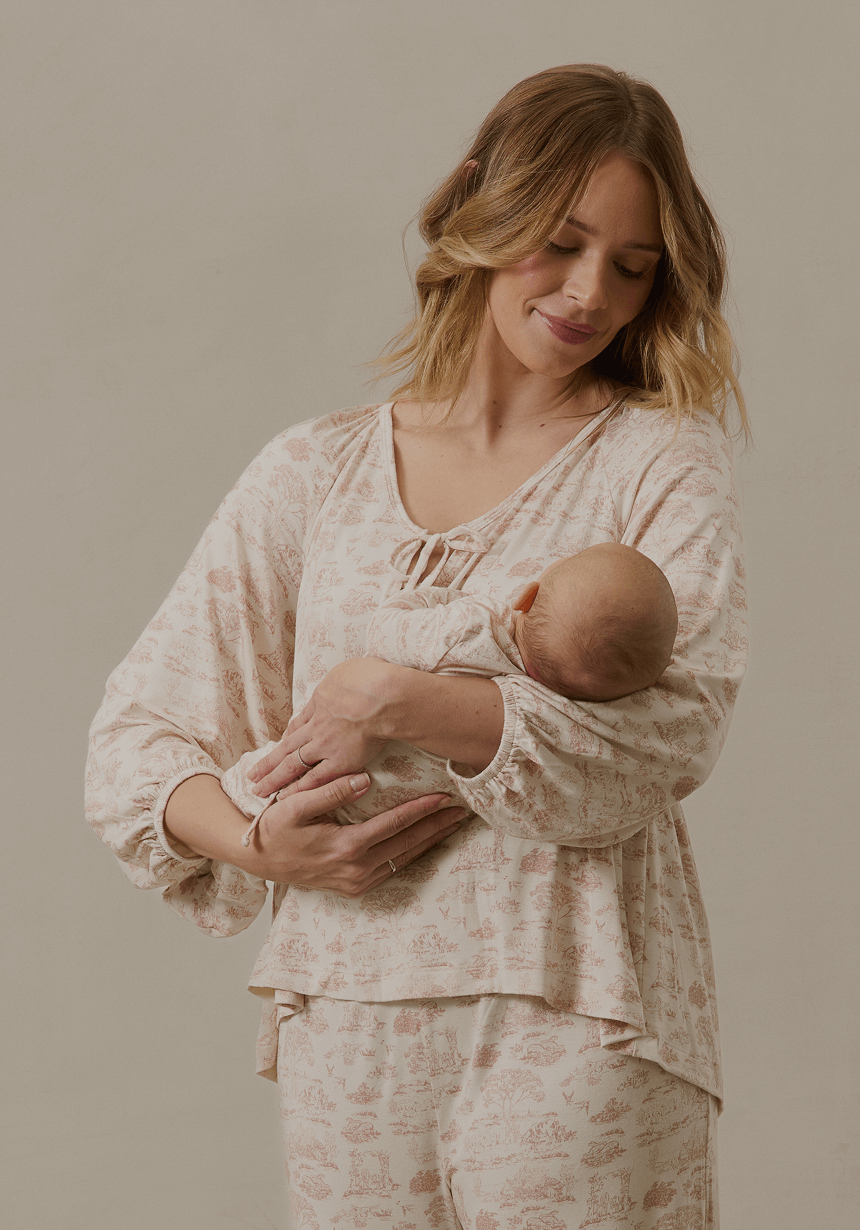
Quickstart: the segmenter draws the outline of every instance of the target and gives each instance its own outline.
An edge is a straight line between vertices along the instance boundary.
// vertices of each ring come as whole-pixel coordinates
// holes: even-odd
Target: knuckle
[[[366,878],[363,872],[359,873],[353,873],[348,875],[346,879],[346,891],[345,895],[352,898],[359,897],[365,890]]]
[[[346,803],[351,797],[352,792],[349,787],[348,781],[341,779],[336,779],[325,784],[326,797],[329,802],[336,805]],[[316,781],[322,774],[317,774]],[[311,777],[312,773],[307,776]]]

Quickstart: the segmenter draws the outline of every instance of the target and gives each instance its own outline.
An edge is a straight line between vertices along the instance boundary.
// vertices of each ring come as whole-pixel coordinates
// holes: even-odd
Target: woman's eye
[[[617,264],[616,267],[621,275],[625,278],[632,279],[642,279],[647,271],[634,271],[621,264]]]
[[[634,270],[616,261],[615,267],[621,276],[626,279],[637,280],[643,279],[650,270]],[[562,255],[571,255],[576,253],[580,250],[578,246],[568,247],[563,246],[553,241],[548,241],[546,245],[547,249],[555,254]]]

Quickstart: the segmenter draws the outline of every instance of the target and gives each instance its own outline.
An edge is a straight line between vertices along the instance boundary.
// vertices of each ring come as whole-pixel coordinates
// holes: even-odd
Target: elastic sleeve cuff
[[[504,707],[504,719],[502,737],[497,751],[492,761],[481,771],[472,775],[464,775],[458,772],[450,760],[447,764],[447,770],[466,798],[487,789],[492,794],[492,785],[508,763],[513,749],[518,717],[516,701],[516,689],[511,686],[511,679],[507,676],[493,677],[493,682],[498,686],[502,696]]]
[[[158,840],[167,858],[179,867],[187,869],[187,875],[206,865],[210,861],[204,856],[185,856],[177,852],[170,843],[165,832],[165,813],[168,800],[175,789],[183,782],[194,776],[203,775],[216,777],[219,781],[223,775],[221,770],[213,765],[205,767],[198,765],[190,765],[170,779],[164,784],[156,797],[152,808],[153,824]]]

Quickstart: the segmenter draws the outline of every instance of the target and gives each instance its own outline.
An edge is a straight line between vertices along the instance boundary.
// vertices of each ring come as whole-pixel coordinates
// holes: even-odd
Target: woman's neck
[[[467,435],[492,439],[501,431],[516,431],[552,422],[577,420],[576,430],[588,419],[599,413],[610,401],[615,390],[611,383],[596,376],[589,365],[561,378],[547,376],[524,367],[499,340],[483,332],[481,337],[462,392],[453,405],[450,400],[423,407],[422,417],[425,426],[432,427],[442,423]]]

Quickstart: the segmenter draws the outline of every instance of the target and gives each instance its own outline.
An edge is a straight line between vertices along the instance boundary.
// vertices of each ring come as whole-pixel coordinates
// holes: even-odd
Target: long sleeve
[[[708,777],[722,747],[745,665],[747,647],[742,549],[730,445],[715,425],[697,418],[673,435],[673,425],[644,434],[651,447],[635,448],[642,415],[633,415],[634,423],[621,434],[609,431],[600,445],[605,482],[615,503],[617,540],[641,551],[661,567],[672,585],[680,617],[672,663],[657,685],[612,703],[589,704],[565,700],[524,675],[496,679],[506,703],[502,743],[491,765],[473,777],[454,775],[458,788],[474,810],[492,826],[519,837],[579,847],[601,847],[624,840],[696,789]]]
[[[503,605],[465,595],[456,590],[421,585],[394,594],[383,601],[371,617],[367,632],[367,653],[391,662],[430,672],[448,671],[493,676],[523,669],[522,660],[511,633],[511,610]]]
[[[230,934],[249,925],[266,898],[266,882],[200,857],[184,858],[171,848],[164,831],[164,809],[173,790],[190,775],[209,774],[219,778],[244,753],[279,735],[289,720],[297,593],[302,574],[304,540],[332,469],[307,430],[297,427],[277,438],[249,467],[223,503],[166,601],[123,663],[110,675],[104,700],[91,728],[87,778],[87,819],[137,886],[163,888],[167,902],[211,934]]]

